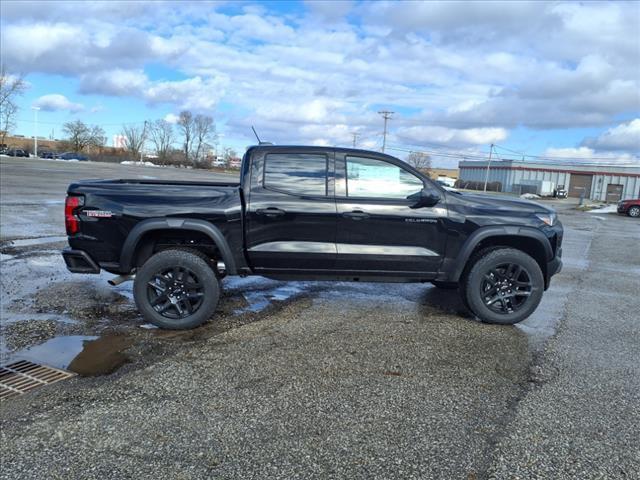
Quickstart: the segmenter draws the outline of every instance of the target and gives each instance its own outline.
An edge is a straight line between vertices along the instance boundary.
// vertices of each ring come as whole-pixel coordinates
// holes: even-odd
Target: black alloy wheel
[[[543,273],[540,266],[535,259],[523,251],[507,246],[489,248],[475,254],[469,262],[469,270],[463,276],[460,283],[460,291],[463,301],[470,311],[478,317],[482,322],[507,325],[517,323],[525,319],[534,312],[539,304],[543,294],[545,285]]]
[[[532,289],[532,284],[530,275],[522,266],[514,263],[505,263],[492,268],[486,273],[480,286],[482,298],[485,305],[492,311],[500,314],[511,313],[517,311],[523,307],[531,295]]]
[[[147,284],[147,296],[149,303],[157,313],[168,319],[180,319],[185,318],[193,314],[199,309],[203,302],[204,290],[196,274],[188,268],[178,266],[156,273]]]
[[[218,303],[220,292],[219,280],[211,266],[211,262],[203,253],[190,249],[172,249],[156,253],[137,269],[134,281],[134,297],[137,307],[146,319],[160,328],[171,329],[188,329],[197,327],[211,318],[214,313]]]

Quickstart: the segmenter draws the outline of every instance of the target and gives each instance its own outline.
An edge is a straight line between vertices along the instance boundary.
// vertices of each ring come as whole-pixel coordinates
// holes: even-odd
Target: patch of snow
[[[530,193],[526,193],[519,196],[521,197],[519,198],[532,200],[535,199],[539,199],[541,198],[539,195]]]
[[[14,247],[23,247],[53,243],[68,241],[66,236],[52,236],[50,237],[46,237],[32,238],[13,240],[10,241],[10,245]]]
[[[141,162],[137,161],[123,161],[119,163],[122,165],[131,165],[138,166],[157,167],[162,167],[160,166],[148,161]]]
[[[6,261],[11,259],[15,257],[14,256],[6,254],[0,253],[0,261]]]
[[[150,323],[147,323],[140,325],[140,328],[147,329],[158,329],[158,327],[157,326]]]
[[[617,213],[617,206],[614,204],[610,205],[608,205],[603,207],[590,210],[589,209],[589,213]]]

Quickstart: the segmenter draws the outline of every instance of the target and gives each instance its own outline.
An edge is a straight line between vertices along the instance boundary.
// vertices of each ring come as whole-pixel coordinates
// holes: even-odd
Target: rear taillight
[[[75,213],[78,208],[84,205],[84,198],[80,196],[67,196],[65,203],[65,224],[67,235],[71,235],[75,234],[79,232],[79,219]]]

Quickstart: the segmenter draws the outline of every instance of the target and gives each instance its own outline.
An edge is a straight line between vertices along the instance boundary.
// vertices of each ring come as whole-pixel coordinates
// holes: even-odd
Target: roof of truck
[[[397,159],[398,158],[378,151],[343,147],[325,146],[303,145],[277,145],[262,143],[264,144],[250,146],[247,150],[248,153],[251,150],[277,150],[298,149],[302,149],[310,151],[323,152],[328,152],[337,151],[358,154],[373,155]]]

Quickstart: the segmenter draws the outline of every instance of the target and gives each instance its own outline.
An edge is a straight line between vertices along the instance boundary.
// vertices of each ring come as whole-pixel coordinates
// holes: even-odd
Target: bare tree
[[[149,125],[149,137],[154,146],[154,150],[160,161],[165,165],[168,161],[174,140],[174,134],[172,124],[164,120],[157,120]]]
[[[407,158],[407,163],[412,166],[416,169],[422,171],[427,171],[431,170],[431,158],[428,154],[421,152],[411,152]]]
[[[144,126],[136,125],[123,125],[122,131],[122,135],[124,138],[124,146],[134,160],[138,160],[140,157],[140,153],[143,148],[145,140],[145,133],[146,122]]]
[[[229,162],[233,159],[237,158],[237,153],[233,148],[229,147],[225,147],[224,150],[223,157],[226,163],[229,164]]]
[[[202,161],[205,156],[206,150],[211,146],[211,142],[215,141],[215,126],[214,119],[210,116],[209,116],[199,114],[195,116],[193,124],[194,141],[195,147],[194,160],[196,163]]]
[[[76,152],[81,152],[86,148],[91,146],[98,147],[102,147],[106,142],[106,138],[104,130],[99,125],[90,126],[79,120],[64,123],[63,129],[70,147]]]
[[[192,156],[194,131],[195,127],[193,114],[189,111],[183,111],[179,113],[179,118],[177,123],[179,130],[182,135],[183,139],[183,148],[182,148],[185,158],[185,160],[189,160]]]
[[[26,84],[21,76],[15,76],[7,73],[4,65],[0,65],[0,143],[4,145],[7,134],[15,127],[15,120],[18,109],[16,102],[17,97],[23,94],[26,88]]]
[[[96,147],[100,148],[105,146],[107,141],[106,133],[103,128],[97,125],[90,126],[90,142],[89,146]]]

